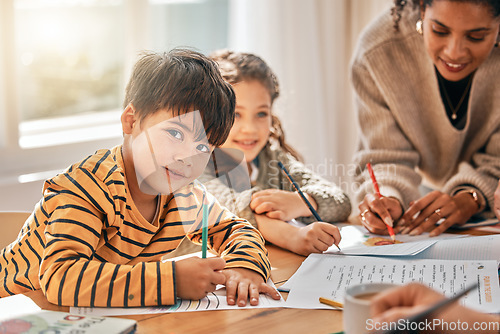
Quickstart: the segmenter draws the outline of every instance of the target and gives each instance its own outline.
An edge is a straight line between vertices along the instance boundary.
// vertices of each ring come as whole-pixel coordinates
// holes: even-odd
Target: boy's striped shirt
[[[24,225],[17,240],[0,252],[0,298],[41,288],[50,302],[61,305],[106,307],[147,306],[173,304],[175,300],[175,266],[173,262],[161,262],[161,257],[175,249],[186,234],[193,242],[201,243],[201,207],[203,192],[197,185],[189,184],[173,196],[160,195],[160,211],[153,225],[143,218],[130,197],[124,172],[120,145],[110,150],[101,150],[53,178],[45,182],[43,197]],[[262,235],[246,221],[235,217],[208,194],[210,227],[209,232],[209,245],[226,260],[226,267],[243,267],[258,271],[266,280],[271,272]]]

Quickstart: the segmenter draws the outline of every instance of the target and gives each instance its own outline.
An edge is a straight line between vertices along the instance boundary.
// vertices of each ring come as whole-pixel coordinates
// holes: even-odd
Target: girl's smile
[[[267,88],[257,80],[243,81],[233,85],[236,97],[235,121],[226,142],[221,146],[225,148],[232,148],[241,150],[245,154],[245,158],[247,162],[253,161],[264,147],[268,141],[270,135],[271,121],[271,108],[272,104],[270,94]]]

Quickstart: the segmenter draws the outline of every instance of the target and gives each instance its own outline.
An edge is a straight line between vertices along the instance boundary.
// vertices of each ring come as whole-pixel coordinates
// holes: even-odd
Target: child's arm
[[[265,214],[268,218],[277,219],[284,221],[289,221],[296,218],[303,217],[308,217],[313,214],[308,206],[297,192],[288,191],[276,189],[268,189],[257,192],[253,195],[250,205],[251,209],[257,214]],[[306,193],[303,194],[308,200],[314,209],[317,210],[318,206],[313,197]]]
[[[265,242],[262,236],[257,229],[252,226],[246,221],[237,217],[219,204],[219,203],[211,194],[207,193],[208,198],[209,228],[208,234],[209,246],[226,260],[226,268],[246,268],[254,271],[260,274],[265,281],[270,277],[270,265],[265,247]],[[197,243],[201,243],[201,229],[187,236],[193,241]]]
[[[311,204],[317,206],[316,210],[318,214],[324,222],[338,222],[347,220],[351,212],[351,204],[347,195],[337,186],[333,183],[326,180],[305,167],[302,163],[297,161],[289,155],[280,154],[278,156],[289,171],[292,177],[298,184],[304,194],[309,197]],[[292,218],[298,218],[306,224],[317,220],[314,217],[303,203],[297,206],[300,210],[302,215],[293,217],[298,210],[290,211],[289,200],[283,196],[273,194],[269,197],[269,191],[253,193],[251,205],[253,209],[266,202],[270,203],[274,211],[281,211],[285,213],[280,215],[288,220]],[[281,172],[277,176],[281,176],[280,186],[282,190],[294,192],[293,187]],[[270,161],[269,176],[275,178],[280,169],[277,165],[277,161]],[[269,211],[259,209],[258,213],[263,213]],[[300,197],[296,193],[297,204]]]
[[[125,192],[119,169],[115,174],[107,174],[107,168],[102,167],[103,173],[108,176],[103,181],[87,170],[77,168],[46,182],[41,208],[36,210],[36,233],[44,237],[43,251],[36,255],[40,258],[39,278],[40,286],[49,301],[55,304],[71,306],[127,307],[166,305],[175,303],[175,286],[174,282],[175,264],[172,262],[160,263],[161,254],[156,256],[143,254],[144,249],[149,245],[152,235],[151,231],[132,224],[133,219],[130,206],[124,201]]]
[[[279,300],[281,296],[274,288],[264,282],[262,276],[258,273],[248,269],[242,268],[234,268],[230,269],[226,269],[222,271],[226,278],[226,289],[227,301],[229,305],[245,306],[249,298],[250,302],[250,305],[254,306],[258,305],[259,298],[259,294],[262,293],[269,295],[275,300]]]
[[[303,227],[299,227],[293,226],[281,220],[269,218],[265,215],[255,215],[259,230],[266,240],[277,246],[287,249],[298,254],[306,256],[312,253],[321,253],[325,251],[334,244],[338,245],[341,239],[340,233],[337,227],[331,224],[320,222],[315,222]]]
[[[105,232],[103,227],[109,223],[108,218],[101,211],[84,200],[76,196],[58,194],[44,202],[44,208],[39,215],[38,219],[43,225],[46,220],[45,235],[46,243],[40,267],[40,285],[49,302],[60,305],[72,306],[115,307],[164,305],[175,303],[174,274],[174,262],[140,262],[132,259],[132,244],[125,248],[125,243],[121,242],[122,248],[116,243],[110,243],[107,252],[110,257],[104,258],[94,253],[102,241],[101,234]],[[50,217],[44,216],[43,212],[50,213]],[[123,264],[110,263],[115,261]],[[108,235],[104,239],[112,236]]]

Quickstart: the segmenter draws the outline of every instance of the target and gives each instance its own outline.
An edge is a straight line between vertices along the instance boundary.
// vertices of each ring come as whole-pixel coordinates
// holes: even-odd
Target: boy
[[[214,147],[224,142],[233,123],[235,103],[233,90],[222,78],[215,64],[197,52],[178,49],[165,54],[146,54],[136,64],[127,88],[121,121],[124,137],[123,145],[107,150],[101,150],[68,168],[65,172],[45,182],[43,197],[23,227],[17,240],[0,252],[0,297],[41,288],[49,301],[58,305],[102,307],[129,307],[174,304],[176,298],[199,299],[215,289],[217,284],[226,284],[228,303],[244,306],[250,297],[250,305],[257,305],[259,291],[279,300],[279,294],[265,282],[269,276],[270,267],[262,236],[244,220],[236,218],[192,181],[201,174]],[[208,232],[209,246],[224,258],[191,258],[175,262],[162,262],[160,257],[176,248],[185,235],[197,243],[201,238],[200,210],[202,201],[209,204],[209,222],[213,223]]]

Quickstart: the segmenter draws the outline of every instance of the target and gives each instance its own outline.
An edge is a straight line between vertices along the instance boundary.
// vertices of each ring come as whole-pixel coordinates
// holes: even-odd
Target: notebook
[[[5,333],[13,334],[20,333],[34,334],[37,333],[56,333],[63,334],[67,333],[90,334],[98,333],[115,334],[122,334],[135,333],[136,327],[136,320],[119,318],[76,315],[64,312],[42,310],[17,316],[13,316],[0,320],[0,334]]]

